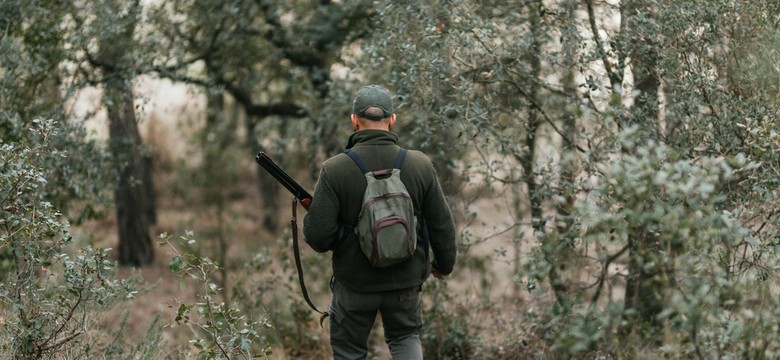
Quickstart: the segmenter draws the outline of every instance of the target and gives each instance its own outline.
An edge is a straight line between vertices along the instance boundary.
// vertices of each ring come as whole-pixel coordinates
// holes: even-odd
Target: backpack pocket
[[[372,264],[377,267],[387,267],[405,261],[413,256],[416,246],[416,237],[412,235],[413,227],[401,216],[388,216],[377,221],[372,232],[372,247],[369,258]]]

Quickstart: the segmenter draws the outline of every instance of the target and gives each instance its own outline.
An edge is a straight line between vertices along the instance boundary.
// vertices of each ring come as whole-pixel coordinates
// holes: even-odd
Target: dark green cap
[[[357,115],[362,118],[377,121],[389,117],[393,112],[392,95],[388,89],[379,85],[370,85],[360,88],[356,94],[353,104],[352,113]],[[365,111],[373,107],[378,108],[382,111],[381,115],[378,111],[369,111],[369,114]]]

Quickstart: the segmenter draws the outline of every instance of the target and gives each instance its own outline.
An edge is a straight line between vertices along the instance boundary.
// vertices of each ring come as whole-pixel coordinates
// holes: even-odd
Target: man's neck
[[[378,130],[389,131],[389,127],[387,123],[385,122],[364,122],[360,124],[360,129],[359,127],[358,131],[367,130]]]

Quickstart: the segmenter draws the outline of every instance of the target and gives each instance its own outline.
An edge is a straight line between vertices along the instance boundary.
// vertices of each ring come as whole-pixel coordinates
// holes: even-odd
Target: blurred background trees
[[[425,345],[427,358],[627,357],[770,358],[778,355],[777,185],[780,141],[777,102],[780,86],[780,6],[774,1],[569,0],[529,1],[204,1],[100,1],[0,2],[0,186],[0,276],[0,325],[21,336],[2,340],[3,350],[27,358],[83,349],[81,329],[98,323],[73,321],[77,308],[99,317],[99,307],[134,292],[131,282],[105,282],[100,296],[84,292],[90,278],[118,276],[89,264],[113,266],[101,249],[118,247],[117,263],[150,269],[171,259],[153,246],[154,233],[196,230],[199,240],[183,244],[192,257],[178,254],[193,269],[214,263],[189,260],[215,258],[220,265],[203,277],[208,298],[219,295],[227,308],[269,319],[245,322],[273,330],[248,329],[253,344],[223,344],[237,353],[268,353],[269,343],[291,358],[327,357],[327,340],[299,297],[286,251],[288,195],[252,161],[263,149],[311,190],[322,160],[342,150],[351,129],[347,121],[353,92],[365,83],[383,83],[395,92],[401,142],[431,155],[461,227],[459,270],[449,283],[427,282]],[[148,109],[172,93],[149,97],[147,83],[184,87],[187,104],[167,126]],[[328,258],[305,255],[312,291],[326,303]],[[72,231],[89,231],[94,223],[109,224],[113,232],[73,239]],[[200,340],[202,354],[219,356],[215,349]],[[83,251],[78,267],[64,255]],[[83,98],[89,91],[99,94],[96,103]],[[122,353],[105,345],[101,354]],[[191,314],[184,301],[178,315]],[[229,335],[239,322],[223,327]]]

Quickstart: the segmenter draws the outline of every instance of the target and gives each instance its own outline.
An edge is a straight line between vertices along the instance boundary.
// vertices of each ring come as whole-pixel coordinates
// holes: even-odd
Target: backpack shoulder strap
[[[371,171],[359,155],[351,149],[347,149],[345,152],[358,166],[364,174],[371,172]]]
[[[371,172],[369,168],[362,159],[356,152],[351,149],[347,149],[345,152],[359,167],[364,174]],[[401,147],[395,161],[393,168],[396,169],[400,169],[404,162],[407,153],[407,149]]]
[[[407,149],[403,148],[401,148],[398,154],[394,164],[394,168],[400,170],[401,167],[405,159],[407,153]]]

